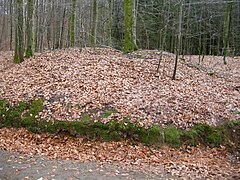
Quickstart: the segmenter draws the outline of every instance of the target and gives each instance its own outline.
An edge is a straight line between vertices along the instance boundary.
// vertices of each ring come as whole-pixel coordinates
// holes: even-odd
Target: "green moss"
[[[165,142],[170,145],[175,146],[179,146],[180,144],[180,138],[181,134],[179,130],[174,126],[170,126],[164,130],[164,132]]]
[[[9,103],[5,100],[0,100],[0,116],[4,115],[5,112],[6,114],[6,112],[9,108],[10,107]]]
[[[195,146],[199,144],[204,144],[208,146],[215,147],[217,147],[224,143],[224,142],[226,138],[226,132],[223,126],[219,126],[215,127],[216,126],[210,126],[206,124],[199,124],[195,126],[190,130],[184,132],[185,140],[187,139],[188,143],[189,144]]]
[[[87,113],[83,113],[80,119],[81,122],[85,124],[89,124],[93,123],[93,121],[89,114]]]
[[[237,120],[233,121],[230,121],[225,125],[229,128],[234,128],[236,126],[240,126],[240,121],[235,121]]]
[[[32,57],[33,56],[33,52],[31,46],[27,48],[25,53],[25,57],[28,58]]]
[[[142,127],[138,129],[138,137],[139,141],[144,143],[145,144],[151,145],[153,144],[160,145],[164,144],[164,129],[157,125],[153,125],[151,128],[147,129],[146,129]]]
[[[79,121],[70,122],[62,121],[52,121],[38,120],[38,113],[43,110],[43,99],[37,99],[27,102],[20,102],[16,105],[12,106],[5,100],[0,100],[0,127],[24,127],[35,133],[49,132],[50,133],[66,133],[75,136],[79,136],[91,139],[97,139],[107,141],[113,140],[118,141],[122,139],[128,139],[134,141],[141,142],[147,145],[161,145],[165,144],[176,147],[182,143],[195,146],[201,144],[212,147],[217,147],[223,144],[229,143],[231,145],[233,141],[239,147],[240,121],[231,121],[222,126],[211,126],[204,124],[199,124],[193,127],[188,131],[178,129],[172,125],[164,129],[157,125],[147,128],[138,126],[137,123],[133,123],[130,121],[131,117],[129,116],[125,117],[121,122],[114,120],[107,123],[98,122],[94,122],[88,113],[83,114]],[[110,111],[106,111],[101,117],[108,117],[114,112]]]
[[[114,131],[110,132],[102,131],[100,131],[99,136],[100,138],[106,141],[112,141],[110,140],[116,141],[120,141],[121,140],[121,136],[117,133],[119,132]]]
[[[205,139],[205,143],[209,146],[214,147],[219,147],[225,140],[225,131],[223,127],[212,127],[208,130],[210,130],[208,134]]]
[[[8,111],[10,107],[9,103],[5,100],[0,100],[0,127],[4,125],[1,125],[5,122],[6,122]]]
[[[115,113],[117,112],[113,110],[109,110],[105,112],[99,117],[102,118],[107,118],[114,113]]]

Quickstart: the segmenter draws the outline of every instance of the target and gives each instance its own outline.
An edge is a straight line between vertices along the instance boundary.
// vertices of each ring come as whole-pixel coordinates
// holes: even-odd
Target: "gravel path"
[[[107,179],[111,180],[118,179],[168,179],[172,177],[164,171],[163,167],[157,167],[158,173],[154,174],[147,172],[142,172],[145,170],[138,169],[133,166],[129,166],[125,167],[120,165],[105,164],[101,164],[96,162],[84,162],[65,160],[51,160],[46,157],[42,156],[26,156],[16,153],[5,151],[0,151],[0,180],[9,180],[7,179],[15,180],[26,179],[44,180],[48,179],[55,180],[61,180],[66,179],[70,180],[77,179],[86,179],[96,180]]]

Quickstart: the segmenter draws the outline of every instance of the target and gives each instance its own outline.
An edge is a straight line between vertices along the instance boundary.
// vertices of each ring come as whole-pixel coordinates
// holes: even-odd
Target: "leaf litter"
[[[195,124],[204,123],[211,125],[216,125],[226,121],[240,119],[240,96],[239,92],[240,82],[240,67],[239,58],[228,58],[229,64],[224,67],[221,57],[215,57],[207,56],[202,63],[198,64],[198,56],[186,56],[184,61],[180,61],[176,81],[172,81],[171,77],[174,64],[174,55],[164,52],[159,72],[156,72],[160,52],[142,50],[126,55],[110,49],[97,49],[84,48],[83,51],[72,49],[42,53],[15,66],[11,61],[11,53],[9,52],[0,57],[0,99],[7,99],[13,104],[23,101],[27,101],[37,97],[44,98],[44,109],[39,115],[39,119],[71,121],[78,121],[83,112],[89,112],[94,109],[104,109],[107,105],[118,112],[106,120],[111,121],[111,118],[120,119],[130,115],[132,120],[144,126],[149,126],[154,123],[164,126],[172,123],[181,128],[187,128]],[[173,149],[169,147],[162,147],[158,149],[144,146],[140,144],[132,144],[126,141],[116,142],[99,142],[89,141],[79,138],[75,139],[67,136],[43,134],[33,134],[23,129],[5,129],[0,130],[0,149],[18,152],[29,155],[46,155],[51,158],[55,158],[88,161],[95,161],[120,164],[124,166],[135,166],[140,170],[158,174],[158,165],[163,165],[172,175],[185,178],[233,178],[237,179],[240,175],[240,164],[239,157],[226,151],[224,147],[211,149],[200,147],[188,147],[177,149]]]
[[[238,89],[240,85],[240,67],[239,58],[229,58],[229,64],[224,67],[221,57],[206,57],[204,61],[201,65],[197,65],[197,57],[186,57],[187,60],[179,63],[177,80],[172,82],[171,77],[174,64],[174,55],[169,53],[164,53],[159,72],[156,72],[160,52],[143,50],[135,52],[130,55],[124,55],[120,52],[105,48],[86,48],[81,51],[80,49],[72,49],[43,53],[25,61],[19,65],[3,66],[7,68],[0,72],[0,99],[7,99],[14,104],[20,101],[27,101],[37,97],[41,97],[45,99],[44,104],[44,109],[39,115],[40,119],[71,121],[75,121],[79,120],[82,114],[93,109],[102,109],[106,106],[110,106],[117,111],[113,118],[121,119],[127,116],[131,116],[131,120],[145,126],[149,126],[154,123],[164,126],[170,124],[174,124],[181,128],[187,128],[195,124],[202,123],[206,123],[210,125],[217,125],[225,121],[235,119],[240,119],[239,110],[240,112],[240,93]],[[199,66],[215,69],[216,73],[222,76],[211,76],[200,68],[193,68]],[[10,61],[4,55],[0,62]]]
[[[45,134],[33,134],[24,129],[11,129],[3,128],[0,132],[0,149],[9,151],[18,152],[29,156],[40,155],[47,156],[51,159],[77,160],[83,162],[87,162],[91,161],[100,163],[100,165],[109,164],[117,165],[126,170],[131,169],[149,174],[157,174],[162,173],[161,167],[163,166],[168,173],[175,177],[196,179],[197,178],[209,178],[213,179],[220,178],[233,178],[237,179],[240,175],[240,162],[238,157],[229,152],[223,147],[219,148],[193,147],[183,147],[179,149],[175,149],[168,147],[155,148],[151,147],[147,147],[141,144],[133,144],[127,141],[115,142],[85,141],[81,138],[75,138],[68,136]]]

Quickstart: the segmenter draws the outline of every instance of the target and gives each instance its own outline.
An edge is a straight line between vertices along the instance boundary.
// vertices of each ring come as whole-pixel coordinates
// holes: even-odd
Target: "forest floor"
[[[108,109],[113,109],[117,112],[101,121],[105,122],[130,116],[132,121],[137,123],[141,126],[149,126],[155,123],[164,127],[169,124],[173,124],[180,128],[186,129],[198,123],[206,123],[210,125],[218,125],[227,121],[240,119],[240,57],[228,57],[228,64],[224,65],[221,57],[206,56],[203,62],[199,65],[197,56],[186,56],[185,60],[181,60],[178,65],[177,80],[171,81],[175,55],[164,52],[161,62],[159,72],[156,71],[160,54],[158,51],[142,50],[126,55],[114,50],[97,48],[93,49],[86,48],[81,50],[77,49],[71,49],[38,54],[18,65],[12,64],[12,56],[10,52],[0,52],[0,99],[7,99],[13,104],[23,101],[27,101],[39,97],[44,98],[44,110],[38,114],[38,118],[46,120],[56,119],[62,121],[77,121],[85,111],[91,114],[93,119],[98,120],[102,113]],[[159,149],[148,147],[138,144],[134,145],[128,142],[103,142],[85,141],[81,138],[75,139],[71,137],[54,136],[47,134],[36,135],[22,129],[9,129],[3,128],[0,133],[0,149],[5,150],[2,154],[5,159],[0,159],[0,175],[6,168],[4,161],[8,162],[10,167],[15,166],[11,163],[16,156],[16,163],[21,165],[21,157],[19,162],[19,155],[12,155],[8,156],[6,151],[18,152],[33,157],[40,155],[55,159],[65,159],[75,161],[90,162],[104,163],[108,167],[108,163],[128,168],[128,172],[117,169],[112,174],[118,178],[118,174],[129,174],[122,179],[130,178],[137,179],[148,177],[154,179],[173,176],[177,177],[202,178],[236,178],[240,177],[240,165],[239,154],[227,152],[224,147],[210,149],[206,147],[186,147],[178,149],[173,149],[169,147],[163,147]],[[138,175],[129,173],[133,169]],[[93,172],[91,164],[88,172]],[[51,168],[56,171],[55,164]],[[82,172],[73,170],[77,174]],[[23,161],[27,161],[23,155]],[[146,172],[144,176],[141,172]]]

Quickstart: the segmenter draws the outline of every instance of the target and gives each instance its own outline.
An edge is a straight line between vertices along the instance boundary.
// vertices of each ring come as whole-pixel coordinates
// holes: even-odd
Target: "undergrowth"
[[[163,128],[157,125],[147,128],[138,126],[136,123],[130,123],[130,116],[125,118],[121,121],[113,120],[107,123],[102,123],[101,121],[95,122],[93,121],[88,113],[83,113],[79,121],[70,122],[62,121],[51,121],[39,120],[38,113],[43,110],[43,99],[36,99],[29,102],[19,102],[16,106],[11,106],[7,100],[0,100],[0,128],[7,127],[23,127],[34,133],[40,133],[47,132],[55,134],[62,133],[66,133],[76,137],[84,137],[88,139],[111,141],[110,140],[118,141],[124,139],[126,139],[143,143],[147,145],[155,145],[159,146],[164,145],[169,145],[174,147],[178,147],[183,144],[194,146],[201,144],[211,147],[218,147],[221,145],[230,145],[234,144],[239,150],[240,146],[240,121],[231,121],[221,126],[210,126],[206,124],[200,124],[196,125],[189,130],[184,130],[178,129],[173,125]],[[111,115],[115,111],[107,111],[99,118],[106,118]]]

